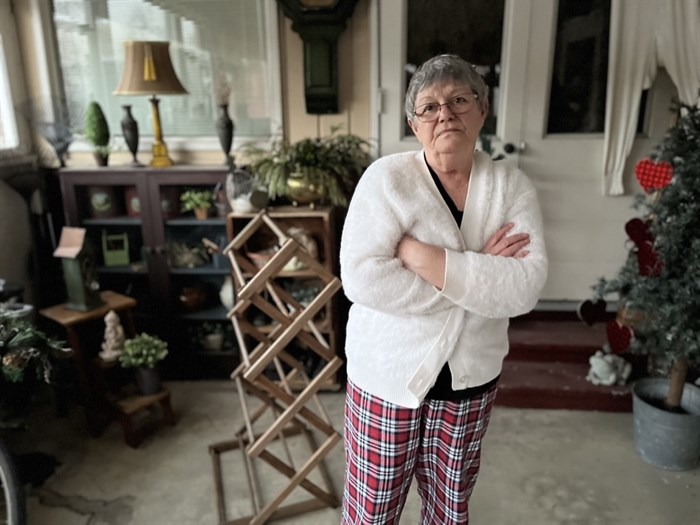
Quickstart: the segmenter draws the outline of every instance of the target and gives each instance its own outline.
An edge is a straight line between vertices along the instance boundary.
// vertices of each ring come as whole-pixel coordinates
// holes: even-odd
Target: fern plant
[[[320,138],[307,138],[291,144],[284,137],[273,142],[269,150],[250,145],[244,147],[242,152],[250,158],[251,169],[272,199],[289,196],[288,181],[292,178],[300,178],[307,184],[318,188],[326,201],[335,206],[346,206],[356,184],[364,170],[370,164],[369,142],[355,135],[338,133],[339,128],[335,127],[329,136]]]

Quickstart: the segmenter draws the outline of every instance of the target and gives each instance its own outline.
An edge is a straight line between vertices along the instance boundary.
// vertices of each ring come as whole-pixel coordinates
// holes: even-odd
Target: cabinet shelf
[[[322,333],[327,334],[331,333],[332,329],[331,325],[328,319],[324,319],[320,321],[315,321],[316,328]],[[266,334],[271,332],[275,328],[279,325],[272,323],[273,324],[256,325],[256,328],[261,332]],[[307,331],[311,331],[305,326],[302,330]]]
[[[142,219],[128,216],[116,216],[118,217],[104,218],[87,218],[82,220],[82,224],[85,226],[136,226],[140,227],[142,224]]]
[[[198,226],[225,226],[226,222],[225,218],[221,217],[212,217],[205,219],[198,219],[194,217],[182,217],[180,218],[169,219],[165,221],[166,226],[183,226],[187,227]]]
[[[212,265],[203,265],[198,267],[190,268],[170,268],[170,273],[177,275],[217,275],[228,276],[231,272],[230,268],[216,267]]]
[[[227,314],[227,309],[221,305],[217,305],[217,306],[189,313],[184,313],[180,315],[181,318],[194,321],[219,321],[228,319]]]
[[[277,277],[281,279],[318,279],[318,276],[314,272],[307,270],[297,270],[295,271],[283,271],[279,273]],[[244,271],[243,276],[249,278],[253,276],[253,274]]]
[[[101,266],[97,269],[98,273],[111,274],[131,274],[146,275],[148,271],[146,264],[143,262],[136,262],[128,265],[108,266]]]

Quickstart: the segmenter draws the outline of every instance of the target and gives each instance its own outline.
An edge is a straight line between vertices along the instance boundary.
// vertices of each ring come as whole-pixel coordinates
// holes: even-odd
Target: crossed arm
[[[397,247],[396,255],[406,269],[410,270],[440,290],[444,287],[444,282],[446,258],[445,251],[441,247],[421,242],[408,235],[402,238]],[[494,233],[489,239],[480,253],[498,256],[518,258],[525,258],[529,252],[525,249],[530,242],[530,237],[528,233],[508,234],[514,227],[514,223],[507,223]]]

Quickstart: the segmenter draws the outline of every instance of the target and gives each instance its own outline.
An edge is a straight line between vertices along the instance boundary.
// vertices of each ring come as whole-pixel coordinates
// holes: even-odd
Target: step
[[[629,385],[619,386],[604,386],[594,385],[585,379],[590,366],[586,363],[505,360],[495,403],[500,406],[520,408],[587,410],[610,412],[630,412],[632,408],[632,399]]]
[[[602,348],[607,339],[604,322],[589,326],[581,321],[561,320],[545,320],[513,319],[510,324],[508,333],[510,345],[509,355],[506,360],[582,363],[587,364],[589,357]]]
[[[553,316],[528,316],[511,320],[508,333],[510,346],[509,355],[505,358],[496,404],[502,406],[526,408],[589,410],[620,412],[631,411],[632,402],[629,386],[606,386],[594,385],[585,379],[590,367],[589,358],[597,351],[602,349],[607,340],[605,323],[601,322],[590,326],[570,315]]]

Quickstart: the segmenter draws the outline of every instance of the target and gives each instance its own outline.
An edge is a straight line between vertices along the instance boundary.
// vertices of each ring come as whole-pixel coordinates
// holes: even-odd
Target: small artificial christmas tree
[[[649,159],[641,161],[635,169],[637,178],[648,195],[639,195],[636,208],[644,210],[644,219],[633,219],[627,223],[626,230],[634,244],[624,265],[613,280],[601,279],[596,289],[597,300],[615,292],[618,299],[618,319],[608,323],[608,337],[612,351],[623,352],[629,347],[631,351],[648,355],[652,363],[669,374],[670,389],[664,404],[666,409],[678,411],[689,368],[700,364],[700,107],[674,102],[674,108],[679,116],[676,126],[671,129]]]

